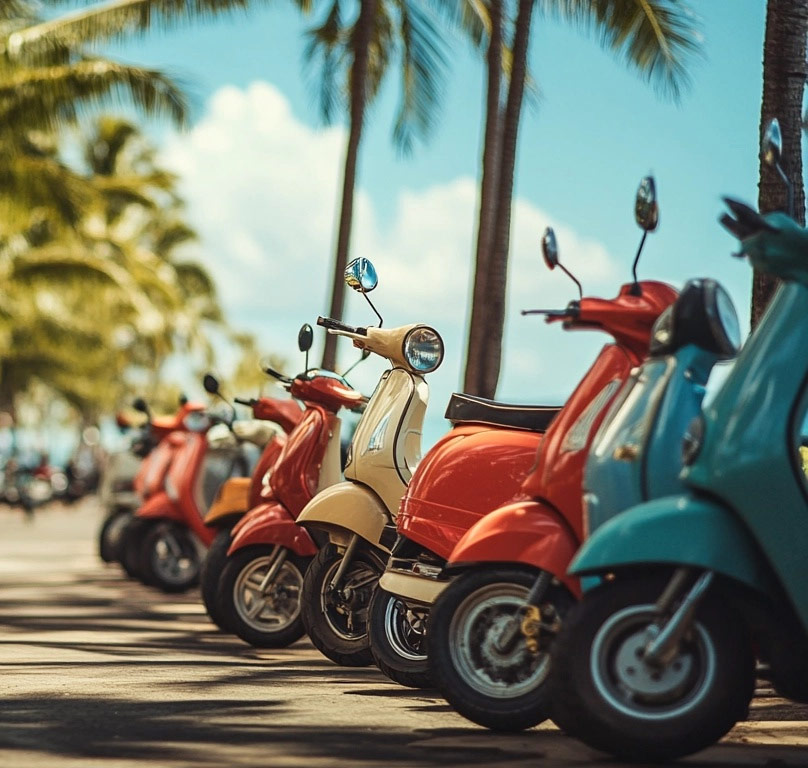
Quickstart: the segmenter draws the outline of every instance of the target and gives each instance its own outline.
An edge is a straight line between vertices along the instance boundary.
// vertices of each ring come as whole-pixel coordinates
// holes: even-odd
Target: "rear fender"
[[[321,491],[306,505],[297,519],[298,523],[307,527],[318,528],[326,532],[332,542],[340,546],[346,545],[350,539],[352,534],[356,534],[373,546],[387,553],[391,550],[381,542],[385,526],[389,521],[387,509],[380,497],[367,487],[354,482],[344,481]]]
[[[570,567],[570,573],[580,576],[602,574],[629,567],[666,564],[714,571],[758,591],[774,596],[780,592],[777,580],[750,535],[731,511],[711,499],[683,494],[653,500],[628,509],[601,526],[583,546]]]
[[[317,547],[308,532],[296,523],[289,511],[279,503],[275,502],[261,505],[250,510],[248,517],[244,518],[235,532],[228,551],[228,557],[246,547],[257,545],[280,545],[301,556],[307,557],[314,556],[317,552]]]
[[[581,589],[578,579],[567,575],[568,566],[578,548],[579,543],[571,528],[560,514],[550,506],[538,501],[519,501],[500,508],[490,513],[469,529],[453,550],[446,567],[451,572],[482,563],[518,563],[549,572],[560,581],[578,598],[581,594]]]

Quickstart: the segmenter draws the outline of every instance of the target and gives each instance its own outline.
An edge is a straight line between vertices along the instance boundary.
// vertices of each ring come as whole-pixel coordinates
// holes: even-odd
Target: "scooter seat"
[[[446,410],[445,417],[454,424],[463,423],[480,423],[538,432],[545,432],[561,409],[561,406],[536,406],[501,403],[463,393],[453,393]]]

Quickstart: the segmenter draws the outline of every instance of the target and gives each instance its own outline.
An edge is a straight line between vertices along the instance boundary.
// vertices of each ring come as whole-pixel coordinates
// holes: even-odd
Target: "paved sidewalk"
[[[125,580],[116,567],[104,566],[95,556],[95,537],[101,514],[91,499],[69,508],[55,507],[42,511],[28,524],[19,512],[0,507],[0,767],[5,768],[94,768],[258,766],[277,768],[334,766],[404,768],[412,766],[539,768],[616,765],[548,726],[513,736],[498,735],[470,725],[433,693],[399,688],[374,669],[343,669],[330,664],[306,641],[282,652],[259,651],[214,630],[195,594],[170,597]],[[762,692],[755,702],[752,721],[739,725],[723,743],[681,763],[687,766],[784,768],[808,765],[808,710]]]

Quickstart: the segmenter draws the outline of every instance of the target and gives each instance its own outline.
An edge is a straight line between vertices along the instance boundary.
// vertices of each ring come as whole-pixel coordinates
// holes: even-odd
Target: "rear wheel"
[[[533,727],[549,717],[550,699],[547,683],[550,662],[549,648],[573,599],[562,587],[550,585],[529,634],[523,621],[526,597],[537,576],[537,571],[513,568],[484,568],[465,572],[454,580],[441,595],[432,610],[430,620],[430,666],[437,686],[452,706],[469,720],[494,730],[518,731]]]
[[[299,557],[281,546],[259,545],[245,548],[228,557],[222,572],[217,595],[217,610],[228,628],[246,642],[256,647],[286,647],[301,638],[305,632],[301,612],[301,596],[304,577],[310,558]]]
[[[208,550],[201,566],[200,581],[202,601],[210,618],[216,626],[225,631],[229,632],[233,631],[226,623],[218,608],[216,599],[222,572],[227,561],[227,554],[231,541],[231,526],[218,531]]]
[[[430,606],[408,602],[378,587],[374,591],[369,610],[369,633],[370,645],[374,660],[379,669],[392,680],[404,686],[415,688],[429,688],[433,684],[429,669],[426,644],[427,640],[427,623]]]
[[[658,619],[655,604],[666,586],[665,578],[608,582],[587,594],[581,604],[572,611],[553,648],[553,673],[552,682],[554,721],[592,747],[625,759],[653,762],[674,759],[700,750],[719,740],[739,720],[745,718],[754,689],[755,661],[749,636],[740,618],[728,603],[708,594],[699,605],[695,618],[670,660],[653,664],[644,661],[643,652],[649,638],[648,629]]]
[[[100,558],[107,563],[116,562],[119,558],[123,531],[132,516],[131,510],[125,509],[118,509],[112,511],[104,520],[100,529],[98,537],[98,549]]]
[[[201,557],[193,534],[185,527],[172,522],[164,521],[154,525],[143,538],[140,550],[140,567],[144,582],[156,586],[163,591],[169,593],[184,592],[197,584],[201,567]]]
[[[332,543],[321,549],[311,563],[304,579],[302,612],[305,628],[314,645],[328,658],[341,666],[367,666],[373,662],[368,635],[368,608],[373,591],[384,569],[384,564],[376,554],[363,549],[356,549],[351,561],[336,588],[331,590],[330,585],[342,561],[342,556]]]
[[[143,579],[140,563],[140,552],[143,538],[150,528],[154,525],[154,521],[132,516],[127,522],[122,532],[118,555],[120,563],[126,574],[131,578],[139,580]]]

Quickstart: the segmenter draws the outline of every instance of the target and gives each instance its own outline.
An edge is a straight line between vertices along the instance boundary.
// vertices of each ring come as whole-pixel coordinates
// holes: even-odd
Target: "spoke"
[[[266,600],[256,600],[254,605],[250,607],[247,613],[248,618],[253,619],[255,618],[262,612],[266,605]]]

